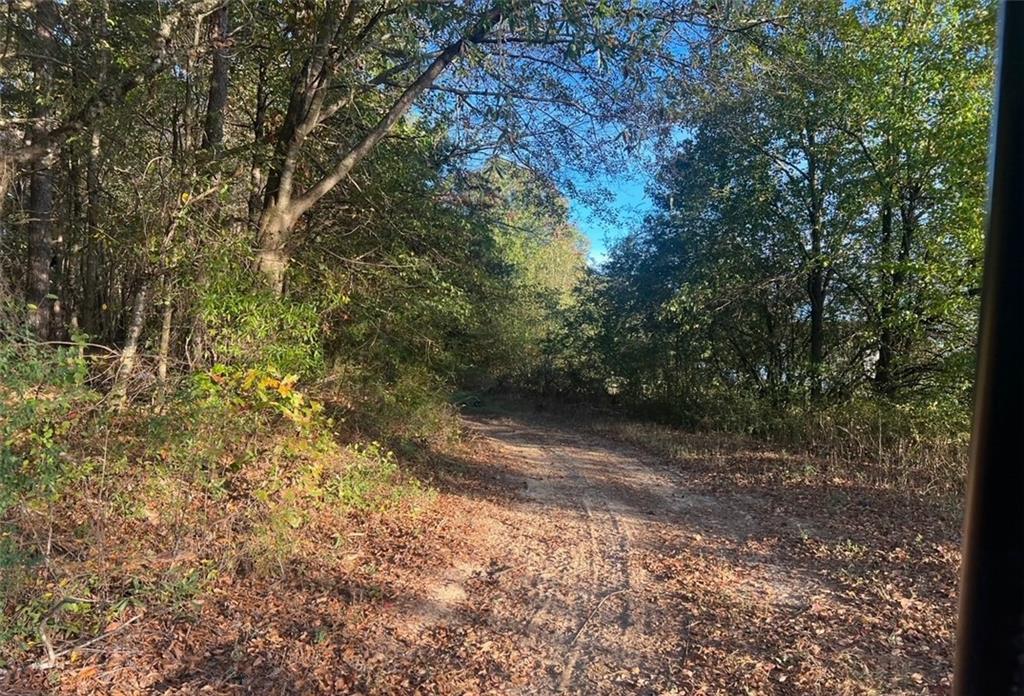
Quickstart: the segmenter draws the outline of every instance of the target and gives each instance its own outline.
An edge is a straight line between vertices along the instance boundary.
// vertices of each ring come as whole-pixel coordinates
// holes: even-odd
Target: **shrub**
[[[295,300],[287,296],[277,296],[262,286],[259,279],[255,278],[235,260],[214,261],[210,276],[199,288],[199,309],[211,339],[213,353],[219,362],[245,367],[278,369],[285,373],[296,373],[306,378],[321,375],[324,367],[321,337],[321,321],[318,307],[312,302]]]
[[[90,405],[98,401],[98,395],[84,385],[88,369],[76,348],[54,348],[27,341],[0,342],[0,517],[16,503],[31,504],[35,499],[52,497],[65,485],[86,472],[65,456],[64,449],[68,435],[86,416]]]

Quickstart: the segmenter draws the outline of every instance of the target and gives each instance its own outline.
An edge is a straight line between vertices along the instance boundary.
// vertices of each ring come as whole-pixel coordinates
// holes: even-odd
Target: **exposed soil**
[[[365,542],[353,543],[342,563],[290,569],[279,582],[227,577],[186,616],[145,616],[47,677],[13,674],[9,692],[190,694],[194,693],[697,694],[933,694],[947,692],[957,543],[943,520],[905,501],[895,503],[837,481],[832,491],[774,490],[749,475],[742,483],[711,474],[712,467],[658,461],[648,453],[535,416],[472,416],[466,424],[477,437],[462,459],[447,459],[434,481],[441,491],[435,511],[409,525],[367,522]],[[750,453],[735,453],[735,469],[750,472]]]

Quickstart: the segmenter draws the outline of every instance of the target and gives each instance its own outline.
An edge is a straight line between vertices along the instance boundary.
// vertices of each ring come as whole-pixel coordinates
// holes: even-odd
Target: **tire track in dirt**
[[[688,654],[703,647],[687,640],[693,622],[706,619],[674,576],[652,571],[659,558],[692,558],[695,547],[737,548],[758,531],[757,510],[762,502],[748,496],[734,500],[689,491],[685,475],[632,448],[527,417],[474,417],[465,420],[477,440],[470,473],[496,481],[497,499],[474,501],[472,556],[455,560],[449,570],[411,581],[425,605],[399,607],[395,634],[430,663],[432,634],[472,636],[473,645],[460,638],[458,649],[471,656],[497,645],[488,670],[501,676],[476,683],[489,685],[482,693],[521,694],[688,694]],[[738,558],[724,562],[735,574],[735,587],[724,589],[728,602],[787,606],[797,610],[815,588],[813,579],[780,572],[769,562]],[[462,690],[430,687],[429,693]]]
[[[715,499],[688,495],[683,484],[666,470],[654,468],[636,452],[589,436],[517,419],[477,417],[468,424],[483,439],[493,464],[501,467],[508,485],[520,491],[505,507],[497,506],[493,515],[505,531],[489,551],[515,565],[517,572],[504,575],[499,586],[473,588],[470,595],[486,594],[488,605],[501,607],[488,616],[489,625],[497,632],[519,627],[515,639],[539,657],[545,668],[514,692],[521,693],[671,693],[685,653],[685,617],[668,590],[645,570],[641,558],[651,548],[668,550],[663,531],[718,524],[739,535],[735,520],[746,520]],[[515,622],[517,613],[527,618]]]

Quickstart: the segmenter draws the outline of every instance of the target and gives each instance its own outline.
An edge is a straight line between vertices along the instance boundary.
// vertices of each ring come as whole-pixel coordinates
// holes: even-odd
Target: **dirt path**
[[[408,687],[421,693],[582,694],[878,694],[935,694],[948,692],[957,542],[930,506],[836,479],[817,487],[786,478],[791,462],[770,451],[737,451],[714,462],[698,456],[689,467],[551,420],[520,416],[474,416],[466,424],[478,437],[476,454],[463,464],[463,475],[450,492],[467,507],[466,549],[446,571],[409,580],[424,600],[397,604],[391,620],[412,651],[408,662],[426,666]]]
[[[751,513],[761,501],[708,496],[689,491],[683,475],[632,448],[538,422],[504,417],[476,417],[467,423],[482,441],[487,458],[474,466],[492,468],[497,488],[512,493],[503,501],[501,495],[473,521],[476,532],[472,555],[439,577],[425,580],[427,601],[397,607],[398,632],[411,638],[426,631],[470,625],[480,650],[493,652],[507,681],[503,693],[685,693],[694,676],[688,666],[687,653],[698,648],[688,638],[695,617],[688,599],[657,560],[677,556],[681,546],[700,546],[721,539],[731,548],[757,528]],[[814,581],[756,559],[736,564],[735,599],[800,611],[828,593]]]
[[[842,469],[807,471],[813,463],[745,443],[727,449],[720,438],[679,434],[670,458],[661,458],[539,413],[467,417],[470,444],[426,459],[419,474],[439,490],[420,516],[365,515],[352,520],[343,538],[326,528],[318,539],[322,552],[287,563],[275,577],[238,570],[217,576],[204,595],[172,612],[150,612],[55,672],[20,671],[3,694],[566,694],[915,696],[948,693],[957,565],[956,522],[939,515],[933,501],[842,479]]]

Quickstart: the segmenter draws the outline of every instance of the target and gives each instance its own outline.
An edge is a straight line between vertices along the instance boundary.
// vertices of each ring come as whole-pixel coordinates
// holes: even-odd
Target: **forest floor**
[[[342,562],[291,568],[278,580],[225,576],[184,612],[140,615],[44,678],[17,671],[3,693],[192,693],[601,694],[935,694],[948,692],[958,551],[955,514],[920,497],[863,486],[831,475],[807,475],[807,463],[739,440],[712,448],[698,435],[670,459],[548,414],[523,411],[468,415],[469,443],[432,464],[431,481],[439,492],[430,512],[404,522],[371,521],[352,533]]]

